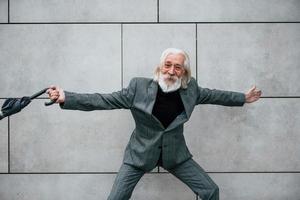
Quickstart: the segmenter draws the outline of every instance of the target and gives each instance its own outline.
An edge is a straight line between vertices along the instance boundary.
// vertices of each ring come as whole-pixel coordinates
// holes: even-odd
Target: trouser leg
[[[130,165],[124,164],[123,163],[118,173],[113,185],[112,189],[108,198],[108,200],[126,200],[130,199],[131,196],[134,189],[134,188],[140,179],[145,173],[143,170],[134,167]]]
[[[170,170],[167,170],[183,182],[196,194],[203,200],[219,200],[219,188],[203,169],[192,159],[190,159]]]

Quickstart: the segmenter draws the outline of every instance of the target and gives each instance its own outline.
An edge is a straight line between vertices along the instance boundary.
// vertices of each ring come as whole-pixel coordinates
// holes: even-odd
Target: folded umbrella
[[[29,97],[27,96],[20,98],[7,98],[2,106],[0,113],[0,120],[1,120],[5,117],[9,116],[18,112],[19,112],[25,107],[34,99],[46,92],[48,88],[46,88],[42,90]],[[55,104],[55,100],[51,100],[50,102],[45,102],[45,105],[48,106],[53,104],[54,102]]]

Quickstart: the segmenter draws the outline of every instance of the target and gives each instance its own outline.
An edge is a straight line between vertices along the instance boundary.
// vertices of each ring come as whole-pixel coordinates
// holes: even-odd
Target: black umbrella
[[[2,106],[0,113],[0,120],[1,120],[5,117],[9,116],[16,113],[20,111],[25,107],[34,99],[46,92],[49,89],[47,88],[44,89],[29,97],[27,96],[20,98],[7,98]],[[50,102],[45,102],[45,105],[48,106],[53,104],[54,102],[55,104],[55,100],[51,100]]]

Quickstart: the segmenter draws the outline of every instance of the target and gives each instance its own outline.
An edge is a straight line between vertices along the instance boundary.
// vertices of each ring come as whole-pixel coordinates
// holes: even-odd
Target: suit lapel
[[[154,106],[157,94],[158,86],[157,82],[154,81],[153,80],[147,89],[147,101],[145,105],[146,106],[145,109],[148,114],[152,115],[152,111]]]
[[[193,105],[193,101],[192,103],[191,99],[188,94],[188,89],[182,89],[182,87],[179,91],[181,98],[182,101],[184,106],[187,119],[189,119],[190,116],[192,112],[193,108],[194,107],[190,105]]]
[[[155,102],[158,90],[158,86],[157,82],[154,81],[153,80],[147,89],[147,101],[145,105],[146,106],[145,109],[146,113],[148,113],[159,125],[163,130],[164,128],[164,127],[160,121],[153,115],[152,114],[153,109]]]

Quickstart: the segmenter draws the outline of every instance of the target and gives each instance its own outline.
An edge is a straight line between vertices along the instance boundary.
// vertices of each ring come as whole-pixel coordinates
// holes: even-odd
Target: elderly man
[[[136,127],[133,131],[129,142],[125,150],[123,162],[115,180],[110,194],[108,200],[126,200],[130,198],[135,186],[143,175],[157,166],[161,166],[186,184],[196,194],[203,200],[215,200],[219,199],[219,191],[218,187],[208,175],[192,158],[192,156],[187,147],[183,134],[183,125],[190,117],[195,106],[199,104],[214,104],[226,106],[243,106],[244,103],[250,103],[259,99],[261,95],[261,91],[256,89],[256,87],[252,87],[246,94],[242,93],[203,88],[199,87],[195,79],[191,77],[189,57],[184,51],[179,49],[169,48],[162,53],[159,66],[155,69],[155,75],[154,79],[144,78],[133,78],[130,82],[129,86],[120,91],[109,94],[80,94],[64,91],[60,88],[56,86],[52,86],[48,91],[49,97],[59,103],[62,109],[83,110],[83,111],[117,109],[130,109],[134,119]]]

